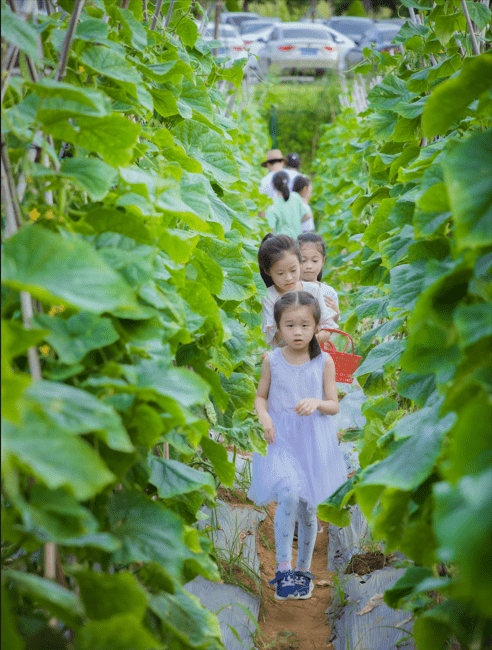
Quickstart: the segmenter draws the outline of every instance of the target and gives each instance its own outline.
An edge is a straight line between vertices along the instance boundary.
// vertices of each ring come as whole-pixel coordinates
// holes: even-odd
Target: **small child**
[[[326,252],[325,245],[322,238],[318,235],[313,233],[303,233],[297,237],[301,253],[301,280],[307,282],[314,283],[318,285],[323,296],[326,306],[337,314],[333,316],[333,320],[337,323],[340,315],[338,295],[335,289],[325,283],[321,283],[322,273],[322,269],[326,261]]]
[[[312,232],[315,230],[315,226],[311,206],[308,204],[312,194],[312,185],[309,176],[299,175],[294,179],[293,186],[293,191],[299,194],[309,213],[309,217],[301,222],[301,228],[303,232]]]
[[[337,311],[326,305],[319,283],[301,280],[301,255],[298,242],[290,237],[283,235],[272,236],[269,232],[262,241],[259,249],[258,258],[260,273],[267,287],[268,296],[262,299],[263,305],[263,319],[262,330],[265,335],[266,343],[273,349],[282,345],[282,340],[277,330],[277,325],[274,318],[274,305],[283,293],[294,291],[306,291],[314,296],[318,300],[321,312],[318,329],[331,328],[336,328],[335,316]],[[320,344],[330,339],[330,332],[318,331],[316,338]]]
[[[268,224],[275,234],[284,234],[296,239],[298,235],[302,233],[302,222],[309,218],[309,212],[305,204],[300,196],[297,192],[290,192],[289,187],[289,176],[285,171],[280,171],[275,174],[272,179],[272,184],[277,194],[272,205],[267,208],[265,215]]]
[[[252,466],[252,481],[248,496],[259,506],[278,501],[274,522],[277,564],[275,577],[269,584],[276,584],[276,600],[310,598],[314,585],[310,567],[317,533],[316,508],[346,481],[345,468],[331,416],[339,412],[334,363],[331,357],[320,349],[315,333],[321,318],[320,304],[309,292],[285,292],[274,305],[274,316],[278,329],[286,345],[269,352],[263,363],[255,401],[255,407],[264,430],[268,448],[267,457],[254,452]],[[297,565],[294,573],[291,564],[295,517],[299,519],[299,535]]]

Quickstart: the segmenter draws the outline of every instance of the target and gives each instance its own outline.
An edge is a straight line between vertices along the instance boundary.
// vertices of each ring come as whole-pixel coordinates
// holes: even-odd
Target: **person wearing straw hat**
[[[295,176],[299,173],[295,171],[296,170],[284,168],[286,160],[279,149],[268,150],[266,156],[266,160],[261,163],[261,166],[268,168],[268,173],[261,181],[259,192],[269,196],[273,201],[277,198],[278,194],[277,190],[273,186],[273,176],[279,171],[285,171],[288,175],[288,186],[290,191],[292,191],[292,187]]]

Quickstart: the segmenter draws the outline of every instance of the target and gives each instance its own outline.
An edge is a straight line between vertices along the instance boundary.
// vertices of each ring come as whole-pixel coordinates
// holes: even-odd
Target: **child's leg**
[[[277,566],[276,570],[285,571],[291,569],[292,551],[294,528],[299,501],[298,491],[292,485],[282,485],[278,491],[278,503],[274,520],[276,550]]]
[[[316,539],[317,533],[317,521],[316,510],[308,510],[308,503],[300,499],[298,512],[299,526],[299,536],[297,562],[296,570],[306,571],[310,570],[310,567]]]

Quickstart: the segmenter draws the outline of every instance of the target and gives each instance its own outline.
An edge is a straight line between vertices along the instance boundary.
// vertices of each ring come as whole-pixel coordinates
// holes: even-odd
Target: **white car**
[[[230,60],[228,64],[230,66],[233,61],[240,59],[245,59],[249,56],[244,46],[244,43],[237,29],[231,25],[220,24],[218,36],[217,40],[221,42],[221,47],[217,49],[217,56],[227,56]],[[215,31],[215,23],[211,22],[204,28],[202,36],[207,43],[216,39],[214,37]]]
[[[313,72],[318,75],[329,69],[336,69],[338,64],[338,49],[329,30],[323,25],[317,23],[299,22],[286,22],[275,25],[266,42],[258,53],[260,72],[264,76],[270,72],[279,73]]]
[[[275,26],[274,24],[270,24],[269,26],[265,27],[261,30],[249,33],[242,34],[244,45],[249,55],[247,67],[253,70],[258,70],[258,60],[257,56],[260,50],[268,39]]]
[[[354,41],[349,37],[334,29],[325,25],[325,26],[330,32],[337,47],[338,51],[338,70],[346,70],[347,66],[346,58],[346,54],[351,50],[356,47],[355,41]]]

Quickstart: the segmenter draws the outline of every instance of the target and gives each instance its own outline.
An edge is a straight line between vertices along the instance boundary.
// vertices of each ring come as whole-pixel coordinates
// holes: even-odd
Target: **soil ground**
[[[262,605],[258,622],[262,633],[261,639],[257,633],[255,643],[258,650],[269,648],[277,650],[329,650],[334,647],[327,642],[330,632],[328,617],[324,613],[331,603],[331,589],[333,573],[326,570],[328,541],[327,524],[323,522],[323,532],[318,533],[312,561],[311,570],[315,577],[315,587],[310,599],[299,601],[290,600],[284,601],[274,601],[274,586],[268,585],[268,580],[274,579],[275,571],[275,542],[273,521],[277,505],[273,503],[267,507],[268,517],[261,523],[258,539],[258,551],[263,592]],[[293,543],[293,568],[297,557],[297,541]],[[271,599],[266,597],[265,594],[271,595]]]

